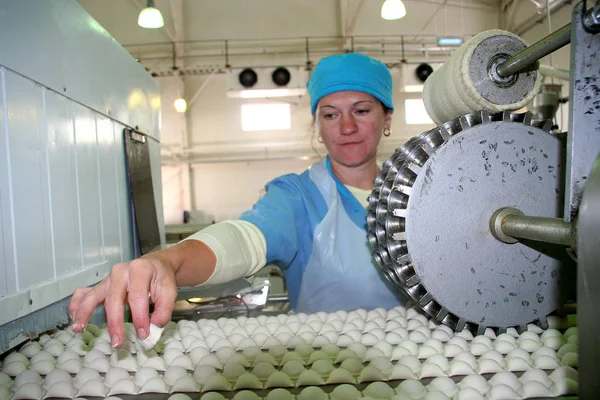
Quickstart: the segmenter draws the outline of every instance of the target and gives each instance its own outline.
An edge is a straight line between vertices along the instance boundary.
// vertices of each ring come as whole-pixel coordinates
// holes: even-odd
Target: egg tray
[[[112,394],[149,396],[151,392],[162,392],[161,398],[168,398],[167,393],[183,391],[220,393],[225,398],[241,399],[249,389],[260,397],[268,398],[280,386],[300,399],[307,386],[318,385],[320,391],[312,396],[335,391],[337,387],[353,387],[364,394],[375,382],[384,393],[413,384],[425,389],[433,382],[479,382],[481,392],[496,397],[487,381],[494,383],[494,379],[507,379],[516,384],[508,396],[518,398],[558,396],[577,393],[577,328],[569,328],[563,333],[551,328],[542,332],[537,326],[521,334],[509,332],[496,336],[492,330],[475,337],[468,331],[457,333],[430,321],[413,309],[398,308],[388,311],[380,309],[371,311],[358,310],[348,313],[283,315],[267,317],[172,322],[168,324],[156,349],[142,352],[131,324],[126,325],[127,339],[123,349],[112,351],[106,329],[91,325],[80,335],[67,329],[44,335],[5,357],[1,366],[0,383],[0,400],[16,392],[16,399],[24,396],[18,390],[28,383],[39,388],[31,398],[58,395],[66,398],[96,394]],[[363,334],[359,339],[342,346],[357,330],[360,325]],[[62,374],[61,387],[53,388],[48,379]],[[118,373],[106,374],[109,368],[121,372],[126,381],[117,384]],[[329,343],[327,332],[336,333],[338,344]],[[280,340],[287,331],[291,333],[285,345]],[[532,383],[531,375],[542,381]],[[242,373],[248,381],[240,383]],[[526,381],[519,385],[519,376]],[[302,334],[313,331],[314,335]]]

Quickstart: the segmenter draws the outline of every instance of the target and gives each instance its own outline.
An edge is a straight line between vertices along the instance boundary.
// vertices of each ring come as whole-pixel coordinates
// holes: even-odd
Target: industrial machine
[[[600,257],[600,198],[597,193],[600,182],[600,118],[598,112],[597,82],[600,78],[596,57],[600,49],[600,6],[587,10],[580,4],[574,8],[573,22],[530,47],[524,46],[514,35],[491,31],[472,39],[426,82],[425,99],[431,117],[441,125],[408,141],[387,161],[375,183],[368,217],[369,239],[374,249],[374,256],[388,279],[400,290],[415,301],[430,317],[458,331],[465,329],[481,334],[490,326],[502,333],[511,326],[523,332],[530,322],[546,328],[548,315],[562,308],[569,297],[564,292],[577,276],[577,311],[580,332],[585,333],[579,342],[581,369],[589,375],[580,381],[587,397],[599,391],[592,372],[600,357],[593,340],[600,330],[597,310]],[[536,60],[571,42],[570,124],[566,142],[551,130],[552,121],[534,120],[531,113],[511,113],[531,100],[542,82],[536,70]],[[464,84],[471,92],[459,89]]]
[[[286,308],[268,307],[269,286],[265,279],[244,280],[225,287],[181,290],[174,317],[150,351],[141,345],[131,324],[126,325],[127,340],[122,349],[111,349],[105,326],[90,324],[81,335],[69,330],[66,303],[74,288],[97,282],[115,264],[150,250],[163,237],[160,207],[143,211],[153,218],[137,218],[135,186],[160,204],[159,166],[158,89],[148,74],[72,0],[31,0],[39,12],[31,13],[18,2],[0,0],[0,44],[9,51],[0,53],[0,157],[8,167],[0,170],[0,273],[7,277],[0,285],[0,399],[130,396],[182,399],[405,399],[475,399],[540,398],[579,395],[582,399],[595,398],[600,389],[595,373],[600,354],[593,342],[600,331],[598,310],[600,233],[600,114],[598,104],[600,6],[575,5],[572,23],[529,48],[512,34],[490,31],[458,50],[455,58],[435,71],[426,81],[425,100],[437,126],[402,145],[384,165],[369,201],[368,238],[385,276],[416,303],[414,307],[311,314],[285,314]],[[551,124],[514,111],[532,100],[541,86],[541,79],[532,63],[570,41],[572,47],[569,128],[566,136],[552,130]],[[576,300],[577,322],[554,315],[569,299]],[[577,276],[577,294],[561,292],[570,275]],[[26,35],[24,26],[37,26],[39,36]],[[30,60],[32,54],[44,59],[44,70]],[[457,86],[461,79],[474,83]],[[107,64],[98,64],[98,53]]]

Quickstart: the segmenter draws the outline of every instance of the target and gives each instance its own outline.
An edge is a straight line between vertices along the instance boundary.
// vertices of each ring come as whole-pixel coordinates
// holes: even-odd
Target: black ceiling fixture
[[[417,67],[416,72],[417,77],[421,82],[425,82],[429,76],[433,73],[433,69],[429,64],[423,63]]]
[[[249,68],[245,68],[245,69],[241,71],[238,78],[241,85],[246,88],[250,88],[254,86],[257,82],[258,81],[258,77],[256,73],[253,69]]]
[[[283,67],[278,67],[273,71],[272,75],[272,79],[274,83],[278,86],[285,86],[290,82],[291,76],[290,72],[285,68]]]

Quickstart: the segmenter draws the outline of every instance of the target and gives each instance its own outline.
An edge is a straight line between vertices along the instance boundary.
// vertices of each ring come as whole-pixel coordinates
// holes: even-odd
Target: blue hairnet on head
[[[321,59],[313,71],[307,86],[310,97],[312,114],[315,114],[317,104],[320,99],[330,94],[342,91],[357,91],[369,94],[381,101],[383,105],[393,110],[392,93],[393,84],[391,75],[387,67],[381,62],[363,54],[357,53],[338,54]]]

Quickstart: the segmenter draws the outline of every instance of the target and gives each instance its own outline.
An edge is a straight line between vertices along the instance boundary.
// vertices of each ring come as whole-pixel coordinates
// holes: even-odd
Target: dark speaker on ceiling
[[[273,71],[272,75],[272,79],[274,83],[278,86],[285,86],[290,82],[291,76],[290,71],[283,67],[278,67]]]
[[[416,72],[417,77],[421,82],[425,82],[429,76],[433,73],[433,69],[429,64],[423,63],[417,67]]]
[[[253,69],[249,68],[245,68],[245,69],[241,71],[238,78],[241,85],[246,88],[250,88],[254,86],[257,82],[258,81],[258,77],[256,73]]]

